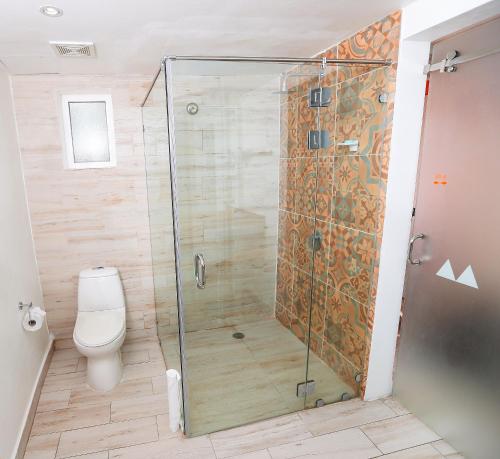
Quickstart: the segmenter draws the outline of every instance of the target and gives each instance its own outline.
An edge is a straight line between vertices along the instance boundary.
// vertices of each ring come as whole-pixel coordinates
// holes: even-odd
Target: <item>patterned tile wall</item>
[[[400,21],[400,12],[398,11],[364,29],[325,52],[326,57],[392,59],[394,63],[389,67],[349,66],[331,67],[319,82],[318,77],[288,78],[288,95],[283,98],[281,110],[280,207],[279,221],[276,306],[276,317],[304,342],[307,338],[309,315],[311,322],[310,347],[356,391],[363,393],[373,322],[388,165]],[[332,104],[318,109],[310,108],[308,104],[309,89],[319,86],[332,88]],[[307,149],[307,131],[317,128],[328,131],[330,146],[316,150]],[[348,140],[359,140],[359,148],[354,152],[342,143]],[[387,94],[386,104],[379,101],[380,94]],[[359,373],[362,378],[360,385],[354,380]],[[299,68],[296,73],[308,73]]]

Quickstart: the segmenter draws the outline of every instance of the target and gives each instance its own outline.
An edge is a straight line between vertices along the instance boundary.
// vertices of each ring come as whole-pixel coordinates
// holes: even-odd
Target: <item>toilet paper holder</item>
[[[19,310],[23,310],[24,308],[28,308],[29,311],[33,306],[33,304],[31,301],[28,305],[28,303],[23,303],[21,300],[18,304],[18,308]]]

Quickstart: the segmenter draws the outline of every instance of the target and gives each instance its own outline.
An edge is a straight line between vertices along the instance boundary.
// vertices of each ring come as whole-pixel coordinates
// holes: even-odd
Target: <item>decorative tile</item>
[[[325,338],[328,343],[333,346],[345,357],[357,367],[362,368],[364,363],[365,349],[369,336],[369,331],[367,326],[366,307],[358,303],[329,286],[326,301]]]
[[[277,268],[277,275],[276,298],[277,302],[281,304],[284,308],[290,309],[292,300],[292,290],[293,274],[292,265],[284,260],[278,257]]]
[[[290,328],[291,320],[290,314],[288,310],[283,306],[280,303],[276,302],[275,309],[275,315],[277,320],[285,327],[289,329]]]
[[[351,395],[354,396],[358,395],[359,391],[359,386],[355,379],[357,374],[361,372],[361,370],[356,368],[331,346],[325,340],[323,342],[321,358],[329,367],[333,369],[338,376],[347,384],[351,387],[352,391]]]
[[[318,175],[315,204],[316,204],[315,214],[317,218],[328,219],[331,214],[331,206],[333,187],[333,167],[334,163],[332,157],[321,157],[317,159],[317,165]]]
[[[311,331],[318,336],[322,336],[324,331],[325,317],[325,313],[326,309],[325,305],[327,289],[327,285],[324,283],[317,279],[313,279],[311,311],[311,317],[310,321]]]
[[[314,274],[316,279],[326,282],[328,275],[328,268],[330,245],[330,238],[331,230],[330,225],[328,222],[321,220],[316,220],[314,232],[317,242],[319,239],[319,244],[316,245],[314,252]]]
[[[378,69],[342,83],[339,90],[335,137],[336,141],[336,154],[361,155],[375,154],[382,152],[382,143],[387,121],[387,104],[383,104],[378,101],[378,96],[386,91],[386,81],[384,69]],[[356,152],[351,152],[348,146],[339,145],[347,140],[358,140],[359,144]]]
[[[380,223],[379,216],[379,212],[381,204],[381,200],[380,197],[368,195],[360,194],[355,198],[354,213],[354,222],[353,227],[366,232],[373,233],[377,231]]]
[[[279,210],[278,233],[278,256],[284,260],[292,263],[294,256],[294,245],[297,238],[296,226],[294,220],[294,216],[292,213]]]
[[[338,46],[338,58],[343,59],[365,58],[366,59],[390,59],[397,62],[397,58],[399,39],[399,32],[400,16],[396,16],[390,15],[360,31],[351,37],[341,42]],[[359,65],[361,66],[339,66],[338,77],[340,82],[372,70],[373,66]]]
[[[279,186],[279,208],[283,210],[293,211],[295,207],[296,185],[296,170],[297,160],[293,159],[280,159]]]
[[[335,193],[333,197],[332,204],[332,222],[336,224],[348,227],[355,227],[355,220],[356,210],[355,208],[356,202],[351,192],[344,193]]]
[[[307,324],[309,321],[309,309],[311,301],[311,284],[312,280],[311,275],[306,273],[299,269],[295,268],[294,267],[293,289],[293,302],[291,310],[295,317],[303,324]]]
[[[328,281],[336,289],[362,303],[366,305],[369,299],[373,271],[375,263],[376,251],[375,237],[369,234],[356,230],[343,227],[336,225],[332,225],[330,240],[330,252],[329,271]]]
[[[296,237],[295,241],[293,262],[297,267],[306,272],[310,273],[312,268],[313,243],[312,238],[314,233],[315,223],[313,218],[297,215],[295,225],[295,233]]]
[[[297,165],[296,180],[296,212],[303,215],[314,217],[315,211],[316,179],[316,169],[317,167],[316,160],[312,158],[300,158]]]

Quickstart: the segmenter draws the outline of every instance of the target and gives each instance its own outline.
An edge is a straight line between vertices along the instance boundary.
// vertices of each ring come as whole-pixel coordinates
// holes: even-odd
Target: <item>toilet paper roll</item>
[[[34,307],[28,312],[24,315],[23,320],[23,328],[27,331],[34,332],[39,330],[42,328],[46,313],[45,311],[38,307]]]
[[[169,369],[166,373],[167,377],[167,389],[168,393],[169,413],[169,426],[171,431],[175,432],[179,429],[181,417],[181,395],[180,390],[181,382],[180,384],[181,379],[180,375],[177,371],[173,369]]]

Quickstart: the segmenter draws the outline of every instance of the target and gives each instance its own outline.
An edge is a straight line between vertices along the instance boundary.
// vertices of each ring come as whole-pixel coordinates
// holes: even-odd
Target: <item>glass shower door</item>
[[[285,327],[275,316],[276,290],[290,288],[291,279],[276,278],[277,255],[282,248],[278,242],[278,223],[287,211],[280,211],[279,175],[289,157],[280,152],[280,117],[288,108],[289,97],[282,75],[291,70],[290,65],[167,60],[170,133],[175,138],[175,214],[177,221],[179,291],[182,296],[184,374],[187,433],[197,435],[276,416],[304,408],[304,395],[297,397],[297,384],[306,380],[307,338],[307,311],[303,321]],[[318,84],[318,65],[303,69],[312,88]],[[301,128],[317,129],[317,118],[314,110]],[[303,311],[310,309],[307,295],[301,298]],[[306,133],[300,151],[308,150]]]

